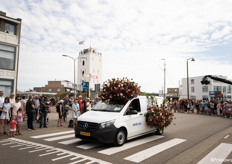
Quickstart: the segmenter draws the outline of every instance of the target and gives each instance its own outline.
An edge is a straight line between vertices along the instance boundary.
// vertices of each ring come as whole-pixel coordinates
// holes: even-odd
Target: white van
[[[85,113],[78,118],[77,124],[75,128],[75,136],[82,139],[87,140],[99,141],[105,143],[113,143],[118,146],[120,146],[124,144],[126,140],[129,140],[136,137],[150,133],[162,134],[163,130],[151,128],[147,125],[146,120],[144,115],[147,111],[148,103],[149,105],[148,99],[144,96],[139,96],[129,101],[124,105],[114,104],[112,103],[100,102],[96,105],[95,105],[91,111]]]

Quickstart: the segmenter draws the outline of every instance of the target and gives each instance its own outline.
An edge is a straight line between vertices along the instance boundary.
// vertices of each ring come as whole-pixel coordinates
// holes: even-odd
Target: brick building
[[[74,87],[74,84],[72,82],[65,80],[63,81],[48,81],[48,84],[44,86],[46,87],[34,87],[33,91],[34,90],[38,92],[45,92],[60,93],[68,92],[73,91]]]

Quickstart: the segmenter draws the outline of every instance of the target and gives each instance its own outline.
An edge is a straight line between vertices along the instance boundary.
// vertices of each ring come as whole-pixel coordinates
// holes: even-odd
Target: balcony
[[[18,45],[18,36],[14,35],[4,32],[0,31],[0,42],[3,42],[15,45]]]

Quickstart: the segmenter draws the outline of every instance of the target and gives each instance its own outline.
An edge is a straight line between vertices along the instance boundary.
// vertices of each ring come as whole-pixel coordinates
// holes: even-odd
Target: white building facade
[[[89,49],[85,49],[79,53],[78,60],[78,64],[77,77],[77,86],[78,90],[82,90],[82,82],[89,82],[89,86],[90,90],[95,90],[95,84],[102,84],[102,54],[97,52],[96,51],[96,50],[92,48],[87,48]]]
[[[4,95],[4,97],[10,96],[10,92],[16,94],[17,87],[18,71],[19,51],[20,42],[21,24],[21,19],[18,18],[16,19],[6,16],[5,12],[0,11],[0,91],[3,91]]]
[[[225,100],[232,100],[232,86],[228,84],[216,81],[212,79],[208,78],[208,79],[210,82],[210,84],[206,85],[202,85],[201,82],[204,76],[199,76],[197,77],[189,77],[189,98],[197,100],[204,99],[212,100],[213,99],[217,97],[221,97]],[[182,78],[179,88],[179,93],[180,98],[187,98],[187,78]],[[213,75],[220,78],[227,79],[227,77],[226,76],[218,75]]]

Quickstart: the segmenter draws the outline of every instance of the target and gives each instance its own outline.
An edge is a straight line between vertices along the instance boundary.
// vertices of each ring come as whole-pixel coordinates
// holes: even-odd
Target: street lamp
[[[163,60],[164,60],[164,101],[166,97],[165,93],[166,87],[166,60],[164,59],[160,59]]]
[[[189,101],[189,81],[188,68],[188,62],[189,60],[194,61],[196,60],[194,58],[190,58],[188,59],[187,60],[187,97]]]
[[[75,64],[76,62],[75,61],[79,58],[75,58],[75,59],[72,57],[68,55],[62,55],[62,56],[71,58],[72,60],[73,58],[74,64],[74,98],[76,98],[76,75],[75,66],[76,68]]]

